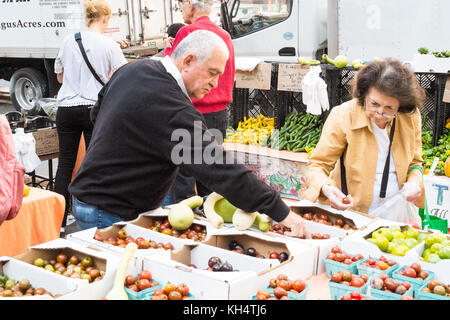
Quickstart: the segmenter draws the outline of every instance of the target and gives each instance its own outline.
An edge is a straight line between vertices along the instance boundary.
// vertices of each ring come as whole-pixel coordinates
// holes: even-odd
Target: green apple
[[[437,232],[436,234],[440,241],[440,243],[444,243],[443,242],[447,241],[447,238],[445,234],[441,232]]]
[[[397,238],[392,241],[396,246],[399,245],[406,245],[406,240],[402,238]]]
[[[405,245],[398,245],[393,248],[392,253],[393,255],[404,256],[409,249],[409,247]]]
[[[408,246],[411,249],[416,246],[419,242],[416,239],[412,238],[409,238],[405,239],[405,243],[407,247]]]
[[[419,233],[416,229],[412,228],[409,228],[406,232],[406,238],[413,238],[418,240],[419,234]]]
[[[393,226],[389,226],[389,230],[394,231],[394,230],[401,231],[401,230],[400,226],[396,225],[391,225]]]
[[[425,249],[422,255],[425,259],[429,254],[433,254],[432,253],[430,249]]]
[[[401,231],[397,230],[393,230],[392,233],[394,239],[402,238],[404,239],[405,237]]]
[[[438,254],[441,259],[450,259],[450,246],[446,246],[439,250]]]
[[[426,239],[427,234],[425,233],[419,233],[417,240],[420,242],[424,241],[425,237]]]
[[[383,235],[382,237],[375,238],[375,243],[381,251],[386,252],[388,248],[389,242]]]
[[[392,253],[393,248],[397,245],[393,242],[389,242],[388,247],[386,252],[388,253]]]
[[[439,243],[434,243],[430,248],[430,249],[432,253],[436,253],[442,249],[443,248],[444,248],[443,244]]]
[[[425,261],[428,262],[433,263],[437,263],[441,260],[439,256],[437,254],[433,253],[430,254],[425,257]]]
[[[432,246],[432,245],[436,243],[440,243],[441,241],[441,240],[437,234],[428,234],[425,238],[425,246],[428,248]]]

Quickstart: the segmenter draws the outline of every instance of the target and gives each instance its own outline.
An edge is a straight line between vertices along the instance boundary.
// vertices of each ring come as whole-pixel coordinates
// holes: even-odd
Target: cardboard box
[[[318,202],[313,203],[313,202],[306,200],[297,201],[283,200],[289,207],[292,211],[301,214],[307,213],[320,214],[326,214],[331,224],[330,228],[334,228],[341,229],[332,226],[338,218],[342,219],[345,223],[350,225],[350,227],[360,230],[364,229],[367,225],[371,223],[377,219],[377,217],[367,214],[350,210],[339,210],[335,209],[328,205],[323,204]],[[347,230],[343,229],[347,235],[355,231],[354,229]],[[317,222],[311,221],[313,223]]]
[[[263,285],[264,280],[258,277],[258,273],[249,269],[262,270],[267,269],[271,262],[261,259],[253,264],[244,255],[236,254],[227,250],[223,250],[204,244],[187,244],[180,250],[172,251],[172,255],[170,260],[158,260],[153,256],[149,256],[144,259],[144,265],[154,276],[155,280],[164,282],[169,280],[174,282],[178,281],[182,281],[188,285],[195,296],[195,299],[206,300],[241,300],[250,299],[253,294]],[[233,268],[241,271],[225,272],[214,272],[206,270],[208,260],[212,256],[219,256],[222,260],[227,261],[232,264]],[[188,267],[189,264],[195,264],[197,268]]]
[[[35,267],[29,264],[11,257],[0,257],[0,273],[7,275],[9,279],[15,280],[16,282],[25,279],[29,279],[32,289],[43,288],[52,295],[46,294],[42,295],[15,297],[0,297],[0,300],[4,299],[9,300],[9,299],[26,300],[49,300],[57,298],[67,294],[74,293],[77,289],[77,285],[74,279],[60,276],[55,273],[50,272],[41,268]]]
[[[148,231],[149,235],[158,234],[162,234],[160,233],[146,228],[151,225],[155,219],[167,219],[169,211],[168,209],[157,208],[159,209],[152,210],[141,214],[134,220],[128,221],[125,223],[139,227]],[[206,241],[210,237],[213,232],[214,227],[210,224],[208,220],[200,218],[195,218],[192,226],[198,225],[206,229],[206,238],[202,241]],[[200,242],[188,239],[184,239],[178,238],[174,236],[167,236],[171,239],[175,239],[184,240],[183,244],[188,243],[198,243]]]
[[[30,267],[44,271],[61,279],[70,279],[74,281],[76,285],[76,290],[63,295],[57,298],[63,300],[97,300],[105,297],[108,292],[112,287],[114,280],[116,270],[119,263],[119,258],[111,254],[94,250],[64,239],[57,239],[52,241],[28,248],[26,252],[13,258],[27,263]],[[57,254],[62,252],[69,256],[74,255],[78,255],[81,259],[86,256],[92,257],[94,268],[105,271],[105,273],[102,280],[89,283],[87,279],[74,279],[45,270],[33,265],[33,261],[39,257],[45,260],[55,259]]]
[[[412,62],[413,68],[415,72],[432,72],[429,70],[433,70],[433,72],[442,73],[447,73],[450,69],[450,58],[438,58],[431,54],[422,54],[416,53]]]
[[[246,249],[251,247],[255,248],[257,252],[266,258],[262,260],[272,261],[268,269],[259,272],[259,276],[267,280],[267,285],[271,278],[275,277],[279,274],[285,274],[290,278],[296,278],[306,279],[315,273],[317,261],[317,251],[315,247],[305,242],[296,242],[286,238],[277,237],[275,238],[268,235],[254,233],[250,231],[236,231],[230,231],[230,234],[214,235],[204,243],[229,252],[235,255],[241,256],[242,254],[234,252],[229,249],[229,243],[233,240],[238,242]],[[286,252],[289,256],[288,260],[281,263],[276,259],[270,259],[269,257],[272,252]],[[251,261],[257,261],[262,259],[246,255],[243,256],[250,257]]]
[[[185,243],[179,239],[145,229],[134,226],[125,222],[118,222],[107,228],[102,229],[92,228],[69,234],[66,237],[67,240],[82,244],[92,249],[101,251],[104,250],[116,255],[121,256],[125,250],[124,248],[94,239],[96,233],[101,235],[105,240],[111,236],[115,237],[120,229],[124,229],[128,236],[135,238],[141,237],[146,240],[164,244],[171,243],[175,249],[180,249]],[[163,249],[138,249],[132,258],[134,260],[142,260],[143,257],[147,255],[157,254],[161,258],[169,259],[170,255],[168,251]],[[137,261],[135,263],[143,263]]]
[[[43,128],[32,132],[36,142],[35,149],[36,147],[36,154],[39,156],[56,153],[60,152],[59,151],[59,143],[58,136],[56,128]]]

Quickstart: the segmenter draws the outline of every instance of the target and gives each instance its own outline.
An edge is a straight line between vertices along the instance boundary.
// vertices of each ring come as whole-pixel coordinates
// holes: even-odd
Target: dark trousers
[[[54,191],[65,197],[65,212],[62,227],[66,227],[66,221],[70,206],[71,198],[68,191],[68,187],[71,181],[73,172],[75,165],[81,136],[82,132],[85,140],[86,150],[88,146],[92,135],[93,125],[90,119],[90,113],[91,109],[87,106],[76,106],[72,107],[59,107],[57,111],[56,120],[57,129],[59,144],[59,151],[58,166],[55,181],[55,186]]]
[[[168,195],[170,204],[176,203],[192,196],[196,195],[195,186],[197,187],[197,194],[202,197],[207,195],[211,193],[211,190],[204,186],[200,181],[196,181],[194,177],[187,176],[180,172],[179,172],[174,183],[171,188]],[[224,139],[225,139],[227,126],[228,125],[227,110],[226,109],[216,112],[203,114],[208,129],[216,129],[220,130]]]

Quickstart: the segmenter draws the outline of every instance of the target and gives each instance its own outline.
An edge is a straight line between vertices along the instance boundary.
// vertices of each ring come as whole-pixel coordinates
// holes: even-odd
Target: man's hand
[[[341,210],[346,210],[352,207],[353,207],[353,200],[350,195],[347,196],[343,193],[336,187],[329,185],[323,185],[321,191],[324,196],[328,198],[330,202],[332,207]],[[343,199],[346,198],[345,200]]]
[[[300,237],[298,238],[304,237],[307,239],[312,239],[311,235],[309,231],[306,227],[303,218],[299,215],[291,211],[290,211],[287,217],[279,223],[291,229],[291,231],[287,232],[284,233],[284,235],[295,237]]]

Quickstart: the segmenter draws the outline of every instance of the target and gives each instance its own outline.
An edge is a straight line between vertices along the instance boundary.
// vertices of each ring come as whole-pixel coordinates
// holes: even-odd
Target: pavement
[[[4,79],[0,79],[0,114],[4,114],[10,111],[14,111],[16,110],[12,104],[10,99],[9,92],[9,82],[5,81]],[[74,217],[69,213],[65,230],[61,230],[61,237],[64,238],[67,234],[79,231],[76,225]],[[48,165],[48,161],[42,161],[40,165],[35,169],[36,175],[43,177],[48,178],[49,174]],[[58,162],[58,158],[52,159],[53,163],[53,178],[56,174]],[[25,178],[26,181],[32,179],[26,175]]]

